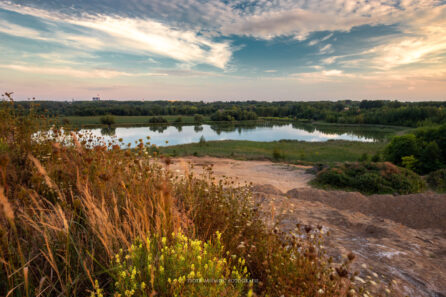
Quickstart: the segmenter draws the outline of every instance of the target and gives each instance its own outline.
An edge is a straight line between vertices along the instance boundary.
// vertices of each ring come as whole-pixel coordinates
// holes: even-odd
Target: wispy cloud
[[[59,24],[69,24],[92,30],[97,32],[94,37],[63,32],[62,30],[54,31],[53,36],[44,38],[54,42],[75,44],[81,47],[93,49],[104,49],[109,48],[125,52],[134,52],[154,54],[185,62],[209,64],[223,69],[230,60],[232,52],[228,42],[215,42],[194,32],[170,27],[160,22],[148,19],[138,19],[115,16],[101,15],[91,15],[85,14],[75,17],[59,13],[52,13],[44,10],[4,3],[0,3],[0,8],[40,18],[46,21],[50,21],[57,26]],[[0,30],[4,33],[34,39],[44,39],[39,32],[15,25],[10,24]]]
[[[119,71],[111,69],[82,69],[62,67],[38,67],[34,66],[24,65],[8,64],[10,65],[0,65],[0,68],[13,70],[23,72],[39,74],[44,75],[60,75],[73,77],[80,78],[103,78],[108,79],[118,77],[131,77],[154,76],[167,76],[167,73],[132,73]]]

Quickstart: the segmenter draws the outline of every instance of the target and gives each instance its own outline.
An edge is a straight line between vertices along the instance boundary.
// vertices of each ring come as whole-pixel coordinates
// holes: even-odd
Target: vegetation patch
[[[427,182],[431,188],[439,192],[446,192],[446,169],[440,169],[438,170],[430,173],[427,177]]]
[[[397,165],[405,167],[421,174],[425,174],[442,168],[446,168],[446,124],[436,127],[428,127],[420,128],[409,134],[394,137],[387,147],[386,147],[384,152],[386,159]]]
[[[353,162],[358,160],[365,154],[372,156],[385,147],[385,143],[381,142],[358,142],[337,140],[324,142],[310,142],[289,140],[270,142],[240,141],[236,140],[227,140],[225,141],[207,141],[205,146],[201,143],[194,143],[164,147],[160,147],[160,151],[165,154],[173,156],[186,156],[196,154],[202,156],[222,157],[246,160],[265,160],[278,161],[299,164],[309,164],[320,163],[331,164],[337,162]]]
[[[140,297],[151,296],[152,292],[157,292],[157,296],[241,296],[252,295],[253,282],[249,282],[247,269],[245,265],[245,260],[236,256],[228,257],[221,242],[221,233],[217,234],[207,242],[191,239],[181,233],[172,233],[170,240],[166,237],[150,236],[143,240],[136,240],[126,252],[122,250],[115,255],[112,277],[116,280],[113,285],[114,295],[127,296],[136,296]],[[95,296],[101,296],[102,289],[96,288]]]
[[[318,173],[312,182],[314,185],[326,188],[356,191],[366,194],[405,194],[422,192],[425,188],[425,184],[422,178],[410,170],[396,166],[388,162],[378,163],[357,163],[347,163],[323,169]]]

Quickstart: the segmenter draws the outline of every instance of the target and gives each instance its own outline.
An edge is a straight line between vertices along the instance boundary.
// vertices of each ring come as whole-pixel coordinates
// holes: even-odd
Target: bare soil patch
[[[197,174],[203,174],[210,165],[216,179],[230,177],[236,184],[252,183],[255,199],[260,205],[266,223],[291,233],[297,224],[322,225],[324,230],[331,233],[326,242],[327,251],[336,260],[340,261],[349,251],[353,251],[357,256],[354,267],[366,283],[377,276],[382,282],[392,282],[406,296],[446,296],[446,194],[426,193],[396,196],[390,195],[376,195],[366,196],[356,192],[326,191],[312,188],[307,184],[314,176],[305,172],[307,167],[275,163],[267,161],[242,161],[207,157],[203,158],[191,158],[174,159],[170,168],[179,174],[191,170]]]

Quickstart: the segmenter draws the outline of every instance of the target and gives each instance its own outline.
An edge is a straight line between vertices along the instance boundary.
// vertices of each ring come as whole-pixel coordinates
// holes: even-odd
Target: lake
[[[83,129],[78,132],[84,135],[90,134],[96,137],[101,137],[105,142],[121,139],[124,146],[131,142],[131,147],[135,147],[139,139],[143,139],[144,142],[149,142],[158,146],[175,145],[199,142],[202,136],[207,141],[230,140],[244,140],[269,142],[283,140],[295,140],[313,142],[322,142],[330,140],[340,140],[370,142],[383,140],[387,134],[394,132],[391,128],[385,129],[374,127],[348,126],[338,126],[328,125],[316,126],[308,124],[289,124],[245,125],[215,125],[165,126],[131,127]],[[149,141],[146,137],[150,137]]]

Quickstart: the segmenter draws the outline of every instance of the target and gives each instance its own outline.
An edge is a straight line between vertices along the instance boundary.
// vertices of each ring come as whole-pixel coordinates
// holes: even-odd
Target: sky
[[[269,100],[300,100],[385,99],[411,101],[432,100],[446,100],[446,0],[207,0],[24,0],[8,1],[0,0],[0,92],[14,92],[14,99],[21,100],[34,97],[41,100],[89,100],[98,94],[102,99],[125,100]]]

